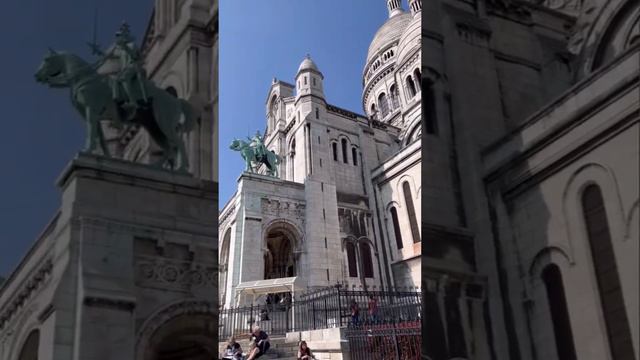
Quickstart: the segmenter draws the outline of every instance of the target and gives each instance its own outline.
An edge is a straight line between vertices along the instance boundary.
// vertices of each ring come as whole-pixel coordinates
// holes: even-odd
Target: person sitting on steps
[[[244,358],[242,353],[242,349],[240,345],[235,339],[232,335],[228,340],[224,355],[222,357],[223,360],[243,360]]]
[[[265,354],[270,348],[269,338],[266,332],[262,331],[259,326],[254,326],[251,338],[254,343],[255,343],[255,347],[250,351],[249,356],[246,360],[253,360],[258,358]]]
[[[297,355],[297,359],[300,360],[310,360],[315,359],[310,349],[307,345],[306,341],[301,341],[299,345],[299,347]]]

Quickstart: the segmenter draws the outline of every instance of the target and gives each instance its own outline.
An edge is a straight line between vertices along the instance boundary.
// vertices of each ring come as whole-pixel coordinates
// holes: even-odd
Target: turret
[[[303,96],[310,95],[324,99],[323,84],[323,76],[315,63],[308,54],[301,63],[297,72],[296,79],[296,98],[299,98]]]

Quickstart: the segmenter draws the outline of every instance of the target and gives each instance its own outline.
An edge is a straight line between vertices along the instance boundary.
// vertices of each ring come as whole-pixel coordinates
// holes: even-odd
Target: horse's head
[[[229,147],[231,150],[240,151],[242,147],[242,141],[238,139],[234,139],[231,143]]]
[[[57,52],[50,48],[49,51],[35,74],[35,78],[37,82],[45,84],[61,84],[64,78],[66,68],[65,54]]]

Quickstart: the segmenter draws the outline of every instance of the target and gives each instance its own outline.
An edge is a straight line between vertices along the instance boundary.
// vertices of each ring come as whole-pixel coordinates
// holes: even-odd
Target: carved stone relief
[[[216,268],[208,264],[189,261],[183,261],[158,257],[140,255],[136,257],[136,285],[142,287],[178,291],[187,291],[191,289],[203,287],[211,287],[215,286],[215,278],[217,272]]]
[[[289,201],[273,199],[261,198],[261,211],[264,216],[268,216],[276,218],[285,218],[293,220],[300,220],[304,221],[305,209],[305,205],[300,203]]]
[[[192,289],[204,287],[215,287],[215,279],[217,270],[216,261],[209,261],[217,257],[212,249],[199,249],[195,255],[195,250],[183,244],[165,243],[161,244],[155,240],[144,238],[135,238],[135,282],[138,287],[151,288],[172,291],[188,291]]]

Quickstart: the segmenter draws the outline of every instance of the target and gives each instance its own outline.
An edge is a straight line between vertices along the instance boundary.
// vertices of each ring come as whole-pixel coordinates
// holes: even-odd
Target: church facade
[[[422,260],[425,320],[423,324],[423,358],[432,360],[461,359],[612,359],[638,359],[640,339],[638,286],[639,240],[639,133],[640,7],[636,1],[616,0],[517,1],[501,0],[474,1],[438,0],[425,2],[423,36],[424,87],[433,88],[435,116],[426,118],[423,166],[423,228],[426,245]]]
[[[323,88],[324,75],[319,66],[308,56],[302,61],[292,82],[274,79],[265,97],[266,126],[264,144],[282,158],[276,177],[246,172],[240,176],[237,191],[222,210],[219,218],[220,250],[220,305],[226,308],[247,304],[253,299],[245,299],[235,290],[239,285],[254,281],[294,278],[302,289],[309,290],[340,284],[349,288],[376,290],[420,286],[421,230],[419,224],[421,213],[421,71],[420,33],[421,17],[421,1],[409,1],[410,9],[403,11],[400,0],[387,2],[389,17],[373,37],[364,66],[362,103],[365,115],[333,106]]]

